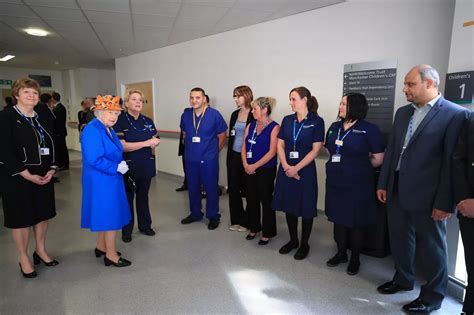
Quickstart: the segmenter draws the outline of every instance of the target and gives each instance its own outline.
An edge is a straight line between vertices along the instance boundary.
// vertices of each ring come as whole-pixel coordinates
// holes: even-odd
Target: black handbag
[[[135,182],[130,175],[130,173],[128,172],[123,175],[123,176],[125,188],[126,192],[132,192],[136,190],[136,184]]]

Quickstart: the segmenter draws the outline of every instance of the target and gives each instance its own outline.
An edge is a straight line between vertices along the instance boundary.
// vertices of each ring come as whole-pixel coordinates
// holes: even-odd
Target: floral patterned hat
[[[113,97],[111,95],[107,95],[103,96],[98,95],[95,100],[95,106],[92,108],[95,110],[121,111],[123,109],[122,108],[119,103],[121,97],[117,96]]]

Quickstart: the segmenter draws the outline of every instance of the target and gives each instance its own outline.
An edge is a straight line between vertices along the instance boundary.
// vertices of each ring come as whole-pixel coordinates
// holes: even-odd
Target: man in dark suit
[[[460,231],[464,247],[465,263],[468,276],[466,294],[464,299],[463,310],[464,314],[474,314],[474,288],[470,280],[474,275],[474,116],[472,113],[470,117],[466,122],[461,132],[453,157],[453,176],[455,201],[457,205]]]
[[[388,202],[387,213],[391,248],[395,266],[395,274],[392,280],[378,287],[378,291],[383,294],[392,294],[402,291],[412,290],[415,282],[415,254],[418,249],[422,258],[422,266],[427,282],[423,284],[418,298],[402,307],[405,312],[427,313],[440,308],[446,292],[448,278],[447,265],[446,220],[454,210],[454,201],[452,193],[452,156],[459,132],[467,116],[467,110],[443,98],[438,89],[440,80],[438,72],[429,65],[419,65],[410,70],[405,77],[403,91],[411,104],[401,107],[396,113],[378,184],[377,197],[383,203]]]
[[[51,100],[53,109],[53,113],[55,116],[55,125],[56,139],[58,151],[58,166],[62,169],[69,169],[69,156],[67,147],[66,142],[67,131],[66,126],[66,120],[67,114],[65,106],[60,102],[60,94],[53,91]]]

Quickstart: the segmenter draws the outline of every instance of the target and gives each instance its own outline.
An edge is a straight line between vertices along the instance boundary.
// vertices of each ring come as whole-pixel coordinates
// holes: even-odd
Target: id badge
[[[341,155],[339,154],[336,154],[332,155],[331,161],[334,163],[339,163],[341,160]]]
[[[196,136],[195,136],[193,137],[192,138],[192,142],[195,143],[200,143],[200,137]]]
[[[40,148],[40,155],[49,155],[50,153],[50,149],[48,148]]]
[[[246,157],[250,159],[251,157],[252,159],[252,153],[250,150],[248,153],[247,151]]]
[[[236,134],[235,129],[232,129],[230,132],[230,136],[235,136]]]
[[[290,159],[298,159],[299,157],[299,152],[297,151],[293,151],[289,152],[289,155]]]
[[[336,145],[339,146],[343,146],[343,141],[341,140],[336,139],[335,142]]]
[[[251,139],[249,139],[248,142],[252,144],[256,144],[256,141]]]

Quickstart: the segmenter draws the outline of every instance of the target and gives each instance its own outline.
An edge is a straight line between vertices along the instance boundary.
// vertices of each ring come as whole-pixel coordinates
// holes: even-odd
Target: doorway
[[[125,94],[128,90],[133,89],[139,90],[143,93],[144,97],[143,104],[142,114],[150,118],[154,121],[154,112],[153,89],[153,85],[151,81],[148,82],[132,83],[124,85],[125,90],[123,94]]]

